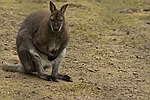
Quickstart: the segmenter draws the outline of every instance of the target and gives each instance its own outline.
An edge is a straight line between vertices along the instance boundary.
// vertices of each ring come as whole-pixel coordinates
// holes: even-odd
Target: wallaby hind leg
[[[28,30],[24,29],[20,31],[18,36],[17,39],[17,50],[19,58],[23,66],[23,69],[21,69],[25,72],[23,73],[29,73],[27,74],[34,72],[38,72],[39,77],[46,80],[54,80],[55,82],[55,78],[52,77],[52,76],[45,74],[45,70],[44,70],[42,65],[41,62],[41,58],[39,54],[38,54],[36,49],[33,44],[32,39],[33,38],[29,36]]]
[[[56,80],[53,76],[45,74],[45,71],[43,66],[42,65],[41,58],[39,54],[34,51],[36,51],[33,47],[32,49],[34,50],[30,50],[21,52],[19,52],[20,57],[19,55],[21,62],[22,60],[22,65],[23,65],[26,72],[27,73],[36,72],[34,71],[38,72],[39,77],[45,80],[50,81],[56,81]],[[20,56],[23,54],[25,56]]]
[[[31,73],[36,71],[36,67],[35,69],[30,55],[28,51],[20,51],[19,50],[18,55],[23,66],[23,69],[24,73]]]
[[[73,82],[72,78],[70,76],[66,75],[60,74],[59,69],[60,64],[65,54],[66,50],[65,48],[62,52],[57,58],[54,62],[52,69],[52,76],[54,76],[56,78],[69,82]]]

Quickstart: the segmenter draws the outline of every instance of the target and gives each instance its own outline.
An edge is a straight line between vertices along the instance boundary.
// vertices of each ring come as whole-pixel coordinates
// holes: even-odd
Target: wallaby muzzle
[[[56,22],[54,24],[50,23],[51,30],[55,32],[60,32],[62,28],[63,24],[63,22],[60,24]]]

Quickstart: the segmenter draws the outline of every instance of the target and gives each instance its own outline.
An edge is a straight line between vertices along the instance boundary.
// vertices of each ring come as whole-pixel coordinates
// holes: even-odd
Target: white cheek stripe
[[[52,31],[54,31],[52,24],[53,23],[50,24]]]
[[[64,22],[62,22],[58,31],[59,33],[62,28],[63,24],[63,23]]]

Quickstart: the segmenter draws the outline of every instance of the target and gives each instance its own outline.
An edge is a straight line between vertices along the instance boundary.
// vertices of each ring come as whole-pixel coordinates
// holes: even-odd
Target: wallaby
[[[61,62],[66,52],[66,47],[68,43],[69,39],[69,35],[66,28],[64,14],[68,5],[69,4],[63,5],[59,11],[56,7],[51,1],[49,2],[50,6],[50,11],[46,12],[47,11],[42,11],[31,13],[24,21],[18,33],[16,40],[17,51],[21,64],[22,65],[8,66],[8,65],[3,67],[4,70],[11,71],[16,71],[26,73],[38,72],[39,77],[46,80],[51,81],[58,81],[58,79],[64,80],[70,82],[72,82],[72,78],[70,76],[66,75],[60,74],[59,69],[60,62]],[[46,68],[50,67],[48,66],[52,66],[52,71],[51,75],[47,75],[45,72]]]

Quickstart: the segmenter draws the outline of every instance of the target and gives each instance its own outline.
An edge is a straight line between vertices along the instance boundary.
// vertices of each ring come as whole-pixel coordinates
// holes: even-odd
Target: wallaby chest
[[[63,38],[59,36],[55,35],[57,36],[55,36],[47,41],[46,42],[48,43],[45,44],[46,48],[50,51],[55,51],[59,50],[60,47],[64,45],[62,44],[66,44],[67,42],[67,40],[63,40]]]

